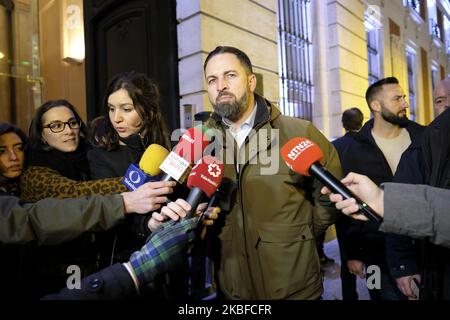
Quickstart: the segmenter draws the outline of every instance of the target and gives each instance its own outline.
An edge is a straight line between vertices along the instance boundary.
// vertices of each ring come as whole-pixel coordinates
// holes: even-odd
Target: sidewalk
[[[324,243],[324,248],[325,254],[330,258],[334,259],[336,261],[332,264],[328,264],[323,266],[324,276],[324,293],[322,296],[323,300],[342,300],[341,287],[340,272],[340,268],[341,264],[338,244],[336,239]],[[358,295],[360,300],[370,300],[369,294],[366,286],[365,282],[358,278],[357,279],[357,287]]]

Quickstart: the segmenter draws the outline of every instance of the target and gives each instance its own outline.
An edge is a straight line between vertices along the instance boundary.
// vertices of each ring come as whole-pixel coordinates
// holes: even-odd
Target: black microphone
[[[281,152],[282,158],[291,169],[300,174],[306,176],[313,176],[326,186],[334,193],[340,194],[345,199],[354,198],[359,206],[360,212],[373,222],[380,223],[383,221],[382,217],[378,214],[368,205],[351,192],[349,189],[336,178],[325,168],[319,162],[323,157],[323,153],[317,145],[308,139],[304,138],[293,138],[282,147]]]
[[[310,166],[309,173],[316,178],[326,186],[334,193],[340,194],[344,199],[354,198],[356,201],[362,214],[366,216],[370,220],[374,222],[381,223],[383,219],[368,205],[351,192],[348,188],[337,179],[317,161]]]

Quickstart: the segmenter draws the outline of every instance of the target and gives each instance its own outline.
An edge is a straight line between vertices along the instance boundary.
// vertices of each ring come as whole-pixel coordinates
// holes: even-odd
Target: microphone
[[[224,170],[224,165],[214,157],[208,155],[204,157],[195,165],[190,174],[187,181],[187,185],[191,190],[189,195],[186,201],[190,204],[192,209],[188,214],[187,217],[191,217],[193,213],[204,196],[211,198],[221,184]]]
[[[160,168],[164,173],[160,181],[168,181],[175,180],[180,183],[184,182],[186,178],[190,173],[191,165],[199,160],[202,156],[203,152],[209,144],[209,141],[203,133],[203,129],[194,128],[190,128],[183,134],[178,143],[173,150],[160,165]]]
[[[343,184],[336,178],[320,163],[323,159],[323,153],[317,145],[309,139],[301,137],[290,139],[281,149],[281,155],[286,164],[295,172],[305,176],[313,176],[330,189],[334,193],[338,193],[345,199],[354,198],[359,206],[360,212],[373,222],[382,223],[382,218],[374,210],[355,195]]]
[[[159,181],[161,171],[159,167],[169,153],[167,149],[157,144],[151,144],[145,151],[142,156],[139,163],[139,167],[134,164],[130,165],[125,174],[122,181],[129,190],[132,191],[136,190],[137,188],[146,183],[152,181]]]

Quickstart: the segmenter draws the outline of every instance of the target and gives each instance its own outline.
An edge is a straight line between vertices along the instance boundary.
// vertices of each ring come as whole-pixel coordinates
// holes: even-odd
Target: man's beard
[[[392,124],[397,125],[400,127],[404,127],[408,124],[409,120],[406,114],[403,116],[399,116],[393,113],[388,110],[382,105],[381,108],[381,115],[385,121],[386,121]]]
[[[234,122],[239,119],[240,116],[244,113],[248,106],[248,94],[246,90],[242,97],[238,100],[235,95],[229,92],[220,92],[216,99],[216,103],[213,103],[213,108],[216,113],[222,117]],[[225,102],[217,102],[220,97],[225,95],[234,97],[233,101]]]

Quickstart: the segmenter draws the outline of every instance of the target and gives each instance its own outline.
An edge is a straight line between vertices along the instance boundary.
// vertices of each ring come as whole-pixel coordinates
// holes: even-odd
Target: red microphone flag
[[[203,131],[197,128],[189,128],[182,136],[173,151],[190,163],[194,163],[201,159],[203,152],[206,148],[208,146],[209,142],[203,132]]]
[[[201,189],[205,193],[208,198],[210,198],[220,185],[222,180],[224,169],[224,165],[218,160],[212,156],[207,156],[203,157],[199,163],[195,165],[190,174],[187,181],[187,186],[191,189],[195,187]]]
[[[315,143],[308,139],[303,137],[298,137],[292,139],[285,144],[281,149],[281,155],[283,159],[290,168],[294,171],[302,175],[306,176],[310,176],[308,171],[313,163],[318,161],[322,162],[323,158],[323,153],[319,147]]]

